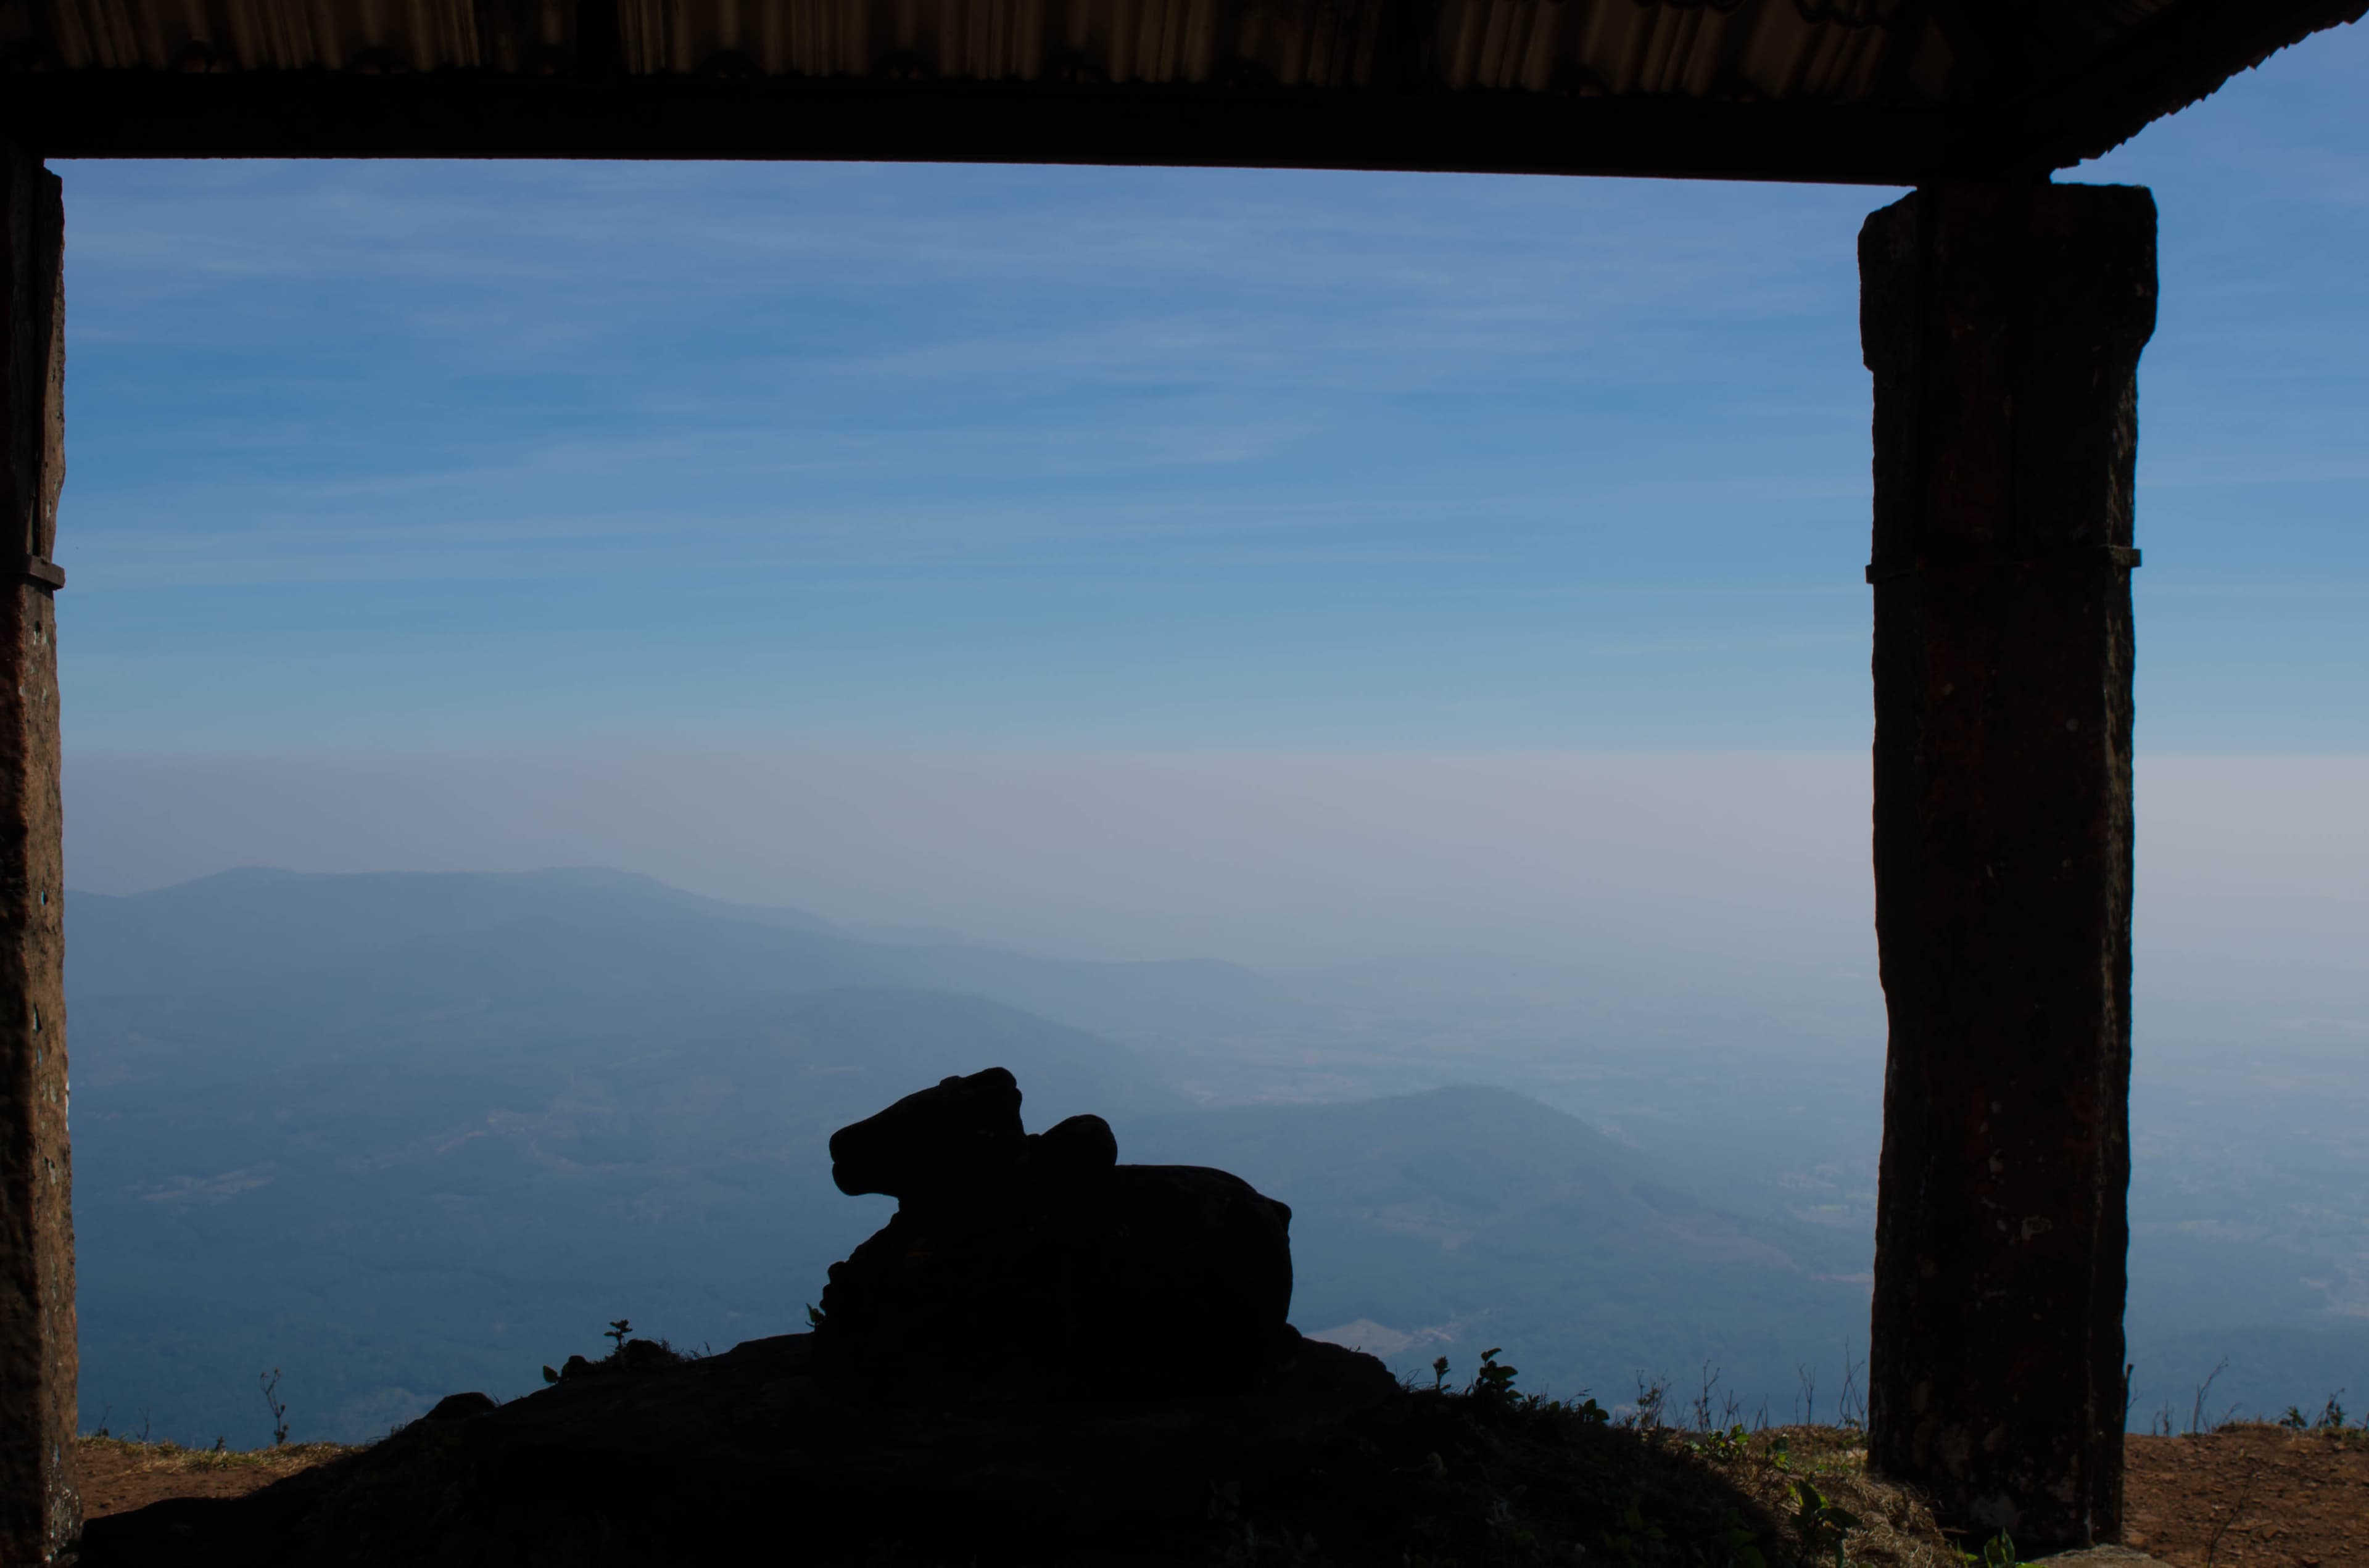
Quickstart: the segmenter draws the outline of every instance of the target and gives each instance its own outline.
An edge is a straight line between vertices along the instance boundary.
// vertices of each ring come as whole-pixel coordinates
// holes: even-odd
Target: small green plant
[[[1790,1436],[1780,1433],[1770,1439],[1767,1453],[1768,1461],[1780,1472],[1791,1471]]]
[[[1501,1353],[1502,1347],[1492,1347],[1482,1353],[1482,1365],[1468,1391],[1474,1397],[1491,1403],[1509,1403],[1514,1396],[1516,1368],[1497,1363],[1494,1358]],[[1444,1377],[1444,1360],[1440,1367]]]
[[[1714,1431],[1697,1448],[1717,1460],[1729,1461],[1743,1458],[1747,1450],[1747,1431],[1739,1421],[1724,1431]]]
[[[2276,1424],[2282,1427],[2296,1431],[2306,1431],[2311,1424],[2299,1407],[2291,1404]]]
[[[1984,1545],[1979,1555],[1970,1552],[1963,1554],[1964,1561],[1976,1568],[2023,1568],[2009,1534],[2001,1530]]]
[[[1721,1534],[1728,1550],[1727,1568],[1768,1568],[1768,1560],[1756,1535],[1744,1523],[1741,1516],[1734,1507],[1723,1510],[1721,1525]],[[1735,1430],[1743,1430],[1739,1423]]]
[[[631,1332],[630,1319],[621,1318],[612,1322],[603,1335],[612,1341],[612,1355],[621,1351],[624,1343]]]
[[[1449,1368],[1449,1359],[1443,1355],[1435,1359],[1432,1368],[1434,1377],[1433,1392],[1444,1392],[1444,1383]]]
[[[1636,1565],[1661,1560],[1667,1537],[1663,1528],[1644,1517],[1640,1503],[1631,1499],[1621,1516],[1619,1530],[1607,1535],[1604,1543],[1608,1551],[1617,1555],[1625,1565]]]
[[[1848,1532],[1861,1527],[1858,1516],[1826,1501],[1807,1479],[1795,1480],[1798,1505],[1792,1521],[1808,1552],[1824,1559],[1830,1550],[1834,1568],[1848,1568],[1844,1544]]]
[[[2340,1431],[2345,1427],[2346,1414],[2340,1402],[2343,1390],[2340,1389],[2329,1396],[2321,1413],[2313,1424],[2313,1429],[2319,1431]]]

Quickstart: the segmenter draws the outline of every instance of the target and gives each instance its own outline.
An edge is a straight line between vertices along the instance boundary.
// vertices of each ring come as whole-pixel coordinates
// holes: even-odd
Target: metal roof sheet
[[[1378,166],[1494,166],[1878,178],[2043,169],[2100,149],[2313,29],[2359,17],[2369,0],[0,0],[0,79],[14,89],[16,133],[60,151],[568,151],[800,155],[780,121],[818,130],[809,109],[882,120],[880,156],[964,156],[962,105],[984,135],[983,156],[1061,155],[1061,118],[1074,121],[1081,161],[1363,163]],[[957,106],[934,151],[905,145],[886,104],[903,106],[910,131]],[[864,155],[821,128],[814,155]],[[1141,126],[1131,143],[1110,111],[1123,102]],[[641,135],[592,122],[639,119]]]

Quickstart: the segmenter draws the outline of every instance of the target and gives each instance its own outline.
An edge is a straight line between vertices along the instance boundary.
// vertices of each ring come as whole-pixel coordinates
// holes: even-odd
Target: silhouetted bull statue
[[[1115,1135],[1100,1116],[1076,1116],[1036,1136],[1023,1131],[1020,1091],[1011,1072],[995,1067],[910,1095],[830,1139],[834,1182],[847,1194],[884,1193],[900,1200],[893,1220],[830,1269],[814,1340],[818,1366],[841,1392],[892,1400],[959,1401],[1221,1393],[1255,1387],[1295,1337],[1286,1323],[1292,1287],[1288,1208],[1225,1172],[1192,1166],[1118,1165]]]

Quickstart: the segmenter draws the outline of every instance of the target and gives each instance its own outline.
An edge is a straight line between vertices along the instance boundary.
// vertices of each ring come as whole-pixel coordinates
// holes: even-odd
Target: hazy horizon
[[[70,758],[67,841],[70,885],[92,892],[136,892],[246,864],[304,871],[517,871],[565,865],[612,865],[726,901],[798,907],[848,925],[946,930],[974,942],[1077,958],[1219,958],[1276,972],[1468,951],[1539,966],[1608,953],[1708,964],[1743,975],[1788,969],[1874,991],[1867,760],[1800,754],[1463,755],[1228,752],[1040,755],[942,751],[729,751],[681,742],[626,754],[566,750],[372,758]],[[2260,1001],[2369,1038],[2369,760],[2142,757],[2137,789],[2136,990],[2216,1013]],[[2178,1030],[2179,1014],[2140,1022]]]

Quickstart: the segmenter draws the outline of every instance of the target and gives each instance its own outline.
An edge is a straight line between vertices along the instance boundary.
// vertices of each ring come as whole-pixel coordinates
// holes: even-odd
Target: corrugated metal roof
[[[1860,101],[1883,93],[1940,101],[1949,94],[1953,53],[1926,7],[1891,0],[1459,0],[1415,8],[1383,0],[624,0],[614,8],[618,53],[627,73],[1139,83],[1257,82],[1282,86],[1368,86],[1411,13],[1425,36],[1413,41],[1434,81],[1447,87],[1770,100]],[[63,69],[428,71],[480,68],[528,73],[566,69],[579,49],[579,6],[535,0],[41,0],[47,43]],[[2083,31],[2110,34],[2122,16],[2151,13],[2158,0],[2117,0],[2077,8]],[[17,44],[34,42],[33,5],[11,3]]]
[[[1255,135],[1280,137],[1279,161],[1361,162],[1345,136],[1385,144],[1363,166],[1654,168],[1654,137],[1672,147],[1693,132],[1668,106],[1761,106],[1759,119],[1703,110],[1700,147],[1667,159],[1678,172],[1891,178],[1905,171],[2047,166],[2098,150],[2313,29],[2360,16],[2369,0],[0,0],[0,76],[68,143],[93,151],[304,149],[304,121],[338,125],[319,151],[367,145],[383,121],[389,149],[474,150],[467,117],[485,119],[484,152],[612,150],[597,117],[646,111],[647,151],[800,155],[760,122],[798,99],[757,97],[727,82],[1064,89],[1057,113],[1077,117],[1080,158],[1102,161],[1085,138],[1104,137],[1117,161],[1256,161]],[[1127,123],[1077,94],[1129,88],[1196,89],[1232,118],[1228,132],[1182,123],[1173,98]],[[982,156],[1064,154],[1059,127],[1008,94],[998,101],[1006,129]],[[925,155],[960,130],[905,138],[892,117],[857,136],[820,135],[817,155]],[[546,79],[654,84],[640,98],[612,94],[604,109],[528,92],[489,97],[483,82]],[[1518,106],[1611,102],[1655,105],[1643,120],[1553,119]],[[398,76],[444,82],[435,92],[324,88],[323,81]],[[129,86],[167,73],[279,84],[247,89]],[[705,81],[725,109],[695,134],[668,129],[708,113],[708,102],[655,84]],[[1392,130],[1390,105],[1417,97],[1426,128]],[[1256,94],[1302,91],[1287,118],[1255,104]],[[587,117],[537,138],[536,115]],[[110,143],[107,116],[143,120]],[[497,133],[491,117],[507,101],[513,121]],[[1453,104],[1500,99],[1476,118]],[[1572,143],[1523,150],[1519,137]],[[1447,149],[1426,161],[1421,136]],[[1256,133],[1239,111],[1266,115]]]

